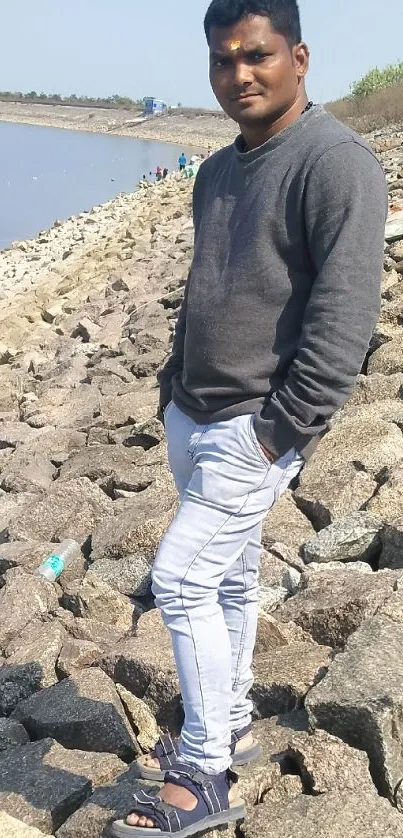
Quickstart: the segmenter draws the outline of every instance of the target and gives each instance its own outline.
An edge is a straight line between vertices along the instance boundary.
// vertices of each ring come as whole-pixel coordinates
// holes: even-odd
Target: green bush
[[[363,78],[352,85],[351,92],[354,97],[365,97],[371,95],[376,92],[403,82],[403,62],[399,62],[394,65],[389,65],[383,70],[375,68],[368,72]]]

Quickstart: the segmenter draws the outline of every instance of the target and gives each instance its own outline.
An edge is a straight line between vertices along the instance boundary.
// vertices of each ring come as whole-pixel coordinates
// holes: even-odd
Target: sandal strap
[[[155,825],[163,831],[174,832],[181,829],[181,825],[176,808],[164,802],[158,797],[150,795],[143,790],[138,793],[133,795],[135,802],[135,806],[134,813],[139,816],[143,816],[152,819]]]
[[[199,801],[203,801],[209,814],[215,814],[227,810],[229,807],[228,794],[231,780],[232,772],[224,772],[218,776],[212,775],[207,775],[198,769],[184,763],[177,762],[165,776],[165,782],[174,784],[178,786],[186,788],[197,797]]]
[[[231,741],[230,750],[232,756],[235,752],[236,746],[238,742],[246,736],[251,733],[253,725],[249,724],[242,729],[238,731],[233,731],[231,734]]]
[[[168,733],[158,740],[154,747],[154,751],[159,762],[162,771],[168,771],[174,764],[177,760],[179,755],[179,740],[174,740]]]

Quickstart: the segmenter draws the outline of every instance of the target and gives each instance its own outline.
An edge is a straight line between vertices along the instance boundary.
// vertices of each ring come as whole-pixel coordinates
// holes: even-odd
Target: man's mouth
[[[261,94],[255,93],[242,93],[244,94],[239,94],[234,97],[233,96],[233,101],[239,102],[243,102],[259,96]]]

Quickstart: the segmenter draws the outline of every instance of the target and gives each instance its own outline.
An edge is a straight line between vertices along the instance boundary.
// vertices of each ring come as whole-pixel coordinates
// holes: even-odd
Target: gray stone
[[[285,589],[287,594],[295,594],[298,588],[300,581],[301,573],[282,560],[275,552],[263,550],[261,555],[260,566],[260,587],[261,591],[274,587],[281,587]]]
[[[386,375],[390,375],[403,372],[403,350],[401,338],[397,338],[389,341],[378,348],[370,357],[368,363],[368,374],[380,373]]]
[[[30,827],[25,823],[13,817],[2,811],[0,813],[0,835],[4,836],[4,838],[53,838],[49,835],[45,836],[43,832],[34,827]]]
[[[293,549],[297,554],[301,545],[312,537],[315,532],[313,527],[309,520],[297,507],[291,491],[287,490],[275,504],[266,517],[263,523],[262,544],[268,551],[275,542],[279,542]]]
[[[152,750],[160,735],[160,732],[155,718],[146,703],[139,698],[135,696],[120,684],[116,684],[116,689],[123,704],[131,725],[135,732],[138,743],[143,751],[147,752]]]
[[[0,489],[0,539],[3,543],[8,536],[8,528],[10,521],[24,510],[32,505],[37,503],[40,496],[33,492],[16,494],[6,493]]]
[[[111,625],[124,632],[132,630],[137,620],[136,607],[126,597],[115,590],[102,580],[94,575],[88,575],[82,582],[74,582],[66,586],[62,598],[62,605],[77,617],[87,618]]]
[[[128,596],[139,597],[147,596],[151,591],[151,562],[141,555],[135,557],[131,556],[125,557],[119,560],[106,558],[99,559],[93,563],[88,572],[87,577],[87,582],[93,578],[103,581],[112,588],[120,593]]]
[[[47,763],[46,758],[54,746],[53,740],[46,739],[15,748],[0,758],[0,809],[21,820],[29,826],[37,827],[43,832],[53,833],[84,801],[91,794],[91,781],[81,774],[79,762],[76,755],[74,773],[69,766],[69,755],[67,754],[64,768]]]
[[[109,428],[121,427],[126,425],[144,422],[156,415],[158,407],[159,396],[157,388],[151,389],[146,389],[140,386],[136,386],[136,389],[119,396],[109,396],[101,399],[100,408],[100,416],[99,423]]]
[[[358,835],[362,838],[403,838],[403,817],[386,802],[371,792],[363,792],[359,789],[355,792],[335,792],[317,797],[302,795],[290,800],[271,805],[269,795],[268,802],[254,808],[244,827],[246,838],[312,838],[354,838]]]
[[[125,818],[129,812],[133,810],[133,794],[141,789],[150,791],[150,785],[137,781],[130,777],[115,784],[97,789],[87,802],[75,811],[56,832],[57,838],[99,838],[110,833],[109,828],[115,820]]]
[[[77,640],[73,638],[69,638],[64,642],[60,652],[57,663],[57,669],[59,676],[64,678],[74,674],[78,670],[88,667],[95,663],[102,655],[103,649],[95,643],[83,640]]]
[[[58,681],[55,668],[64,637],[64,630],[58,625],[49,623],[40,626],[38,631],[33,631],[29,642],[19,648],[8,658],[6,664],[0,669],[0,713],[7,715],[23,700],[39,690],[54,685]]]
[[[305,562],[355,561],[369,561],[380,552],[380,532],[382,528],[382,520],[367,512],[357,512],[337,521],[328,527],[322,530],[312,539],[304,544],[302,548],[302,555]]]
[[[1,473],[0,481],[0,485],[2,489],[8,492],[34,492],[43,493],[48,491],[51,486],[56,475],[56,470],[50,461],[43,455],[39,453],[35,454],[26,454],[22,446],[11,458]]]
[[[318,530],[326,527],[339,518],[359,510],[372,498],[378,487],[377,483],[371,475],[359,468],[352,462],[338,463],[334,466],[323,458],[315,460],[315,454],[305,467],[300,478],[300,484],[296,492],[296,501],[301,508],[312,521]],[[308,539],[314,536],[314,529]]]
[[[24,444],[23,450],[25,454],[35,454],[39,453],[48,458],[54,464],[59,467],[75,452],[86,446],[87,434],[85,433],[66,428],[67,429],[59,428],[41,429],[40,437],[32,438]]]
[[[14,567],[19,567],[25,571],[31,573],[35,571],[48,557],[54,551],[54,545],[50,542],[39,543],[37,542],[8,542],[0,545],[0,574],[4,573],[8,570]]]
[[[284,756],[295,764],[301,777],[305,793],[313,795],[318,795],[336,791],[342,792],[348,790],[353,792],[358,789],[362,792],[367,791],[374,793],[375,789],[369,770],[368,756],[365,752],[352,748],[339,739],[322,730],[316,730],[313,734],[305,732],[295,733],[290,738]]]
[[[132,500],[127,501],[122,511],[115,516],[100,523],[93,533],[92,546],[92,558],[96,563],[98,559],[123,559],[138,560],[139,564],[138,586],[148,581],[148,576],[150,564],[154,559],[156,550],[160,541],[171,521],[174,513],[177,496],[175,491],[162,480],[161,486],[157,481],[148,489],[135,495]]]
[[[366,751],[369,757],[372,777],[380,793],[393,801],[396,788],[403,778],[403,726],[403,662],[401,653],[403,638],[403,624],[381,614],[367,621],[350,637],[343,655],[336,656],[324,680],[309,693],[306,704],[312,725],[322,728],[339,737],[352,746]]]
[[[294,621],[314,638],[316,642],[337,648],[343,648],[350,635],[357,630],[364,621],[375,614],[379,608],[392,594],[397,578],[393,573],[367,575],[350,569],[344,573],[335,573],[324,569],[303,577],[303,583],[306,587],[277,610],[274,615],[276,619],[287,623],[290,620]]]
[[[38,738],[51,736],[67,748],[78,748],[89,751],[113,753],[125,760],[130,760],[138,750],[134,735],[129,725],[121,703],[113,683],[102,670],[94,668],[80,671],[57,684],[21,702],[14,712],[12,717],[22,722],[31,736]]]
[[[113,514],[113,507],[112,502],[102,491],[87,478],[78,479],[64,482],[57,481],[48,492],[46,498],[14,514],[8,528],[9,536],[12,541],[61,541],[66,538],[72,538],[83,544],[87,540],[101,520]]]
[[[14,720],[5,718],[0,718],[0,752],[8,750],[27,743],[29,742],[29,737],[24,727],[18,722]]]
[[[18,635],[27,624],[36,617],[47,613],[58,605],[57,595],[52,585],[42,578],[28,575],[18,568],[13,568],[5,574],[5,585],[0,591],[0,611],[1,615],[0,626],[0,649],[5,649],[14,637]]]
[[[129,472],[133,473],[135,468],[134,463],[135,458],[140,456],[139,452],[129,450],[120,445],[97,445],[82,449],[71,456],[63,465],[60,472],[61,481],[76,479],[80,477],[88,477],[92,482],[96,482],[105,490],[111,493],[114,485],[114,475]]]
[[[155,716],[159,725],[179,732],[182,724],[182,715],[179,699],[179,685],[173,653],[170,634],[163,624],[160,613],[156,609],[141,616],[138,623],[136,637],[125,639],[116,645],[112,651],[104,656],[100,664],[103,670],[117,683],[122,685],[136,696],[144,700]]]
[[[331,661],[331,650],[325,646],[320,646],[312,642],[301,641],[292,643],[264,654],[260,653],[255,654],[253,667],[255,680],[251,693],[257,716],[261,718],[299,710],[303,703],[304,699],[311,687],[323,678]]]
[[[33,428],[41,428],[50,425],[82,431],[87,431],[93,423],[95,418],[100,416],[100,395],[96,387],[86,384],[82,384],[74,389],[55,387],[49,390],[39,399],[35,401],[24,399],[21,404],[21,418]]]

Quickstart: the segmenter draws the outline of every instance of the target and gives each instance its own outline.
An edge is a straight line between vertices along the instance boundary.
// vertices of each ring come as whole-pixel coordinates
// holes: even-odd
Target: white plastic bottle
[[[59,544],[55,545],[55,551],[37,568],[35,575],[39,575],[45,577],[49,582],[54,582],[72,562],[73,560],[81,555],[81,549],[79,544],[73,539],[67,539]]]

